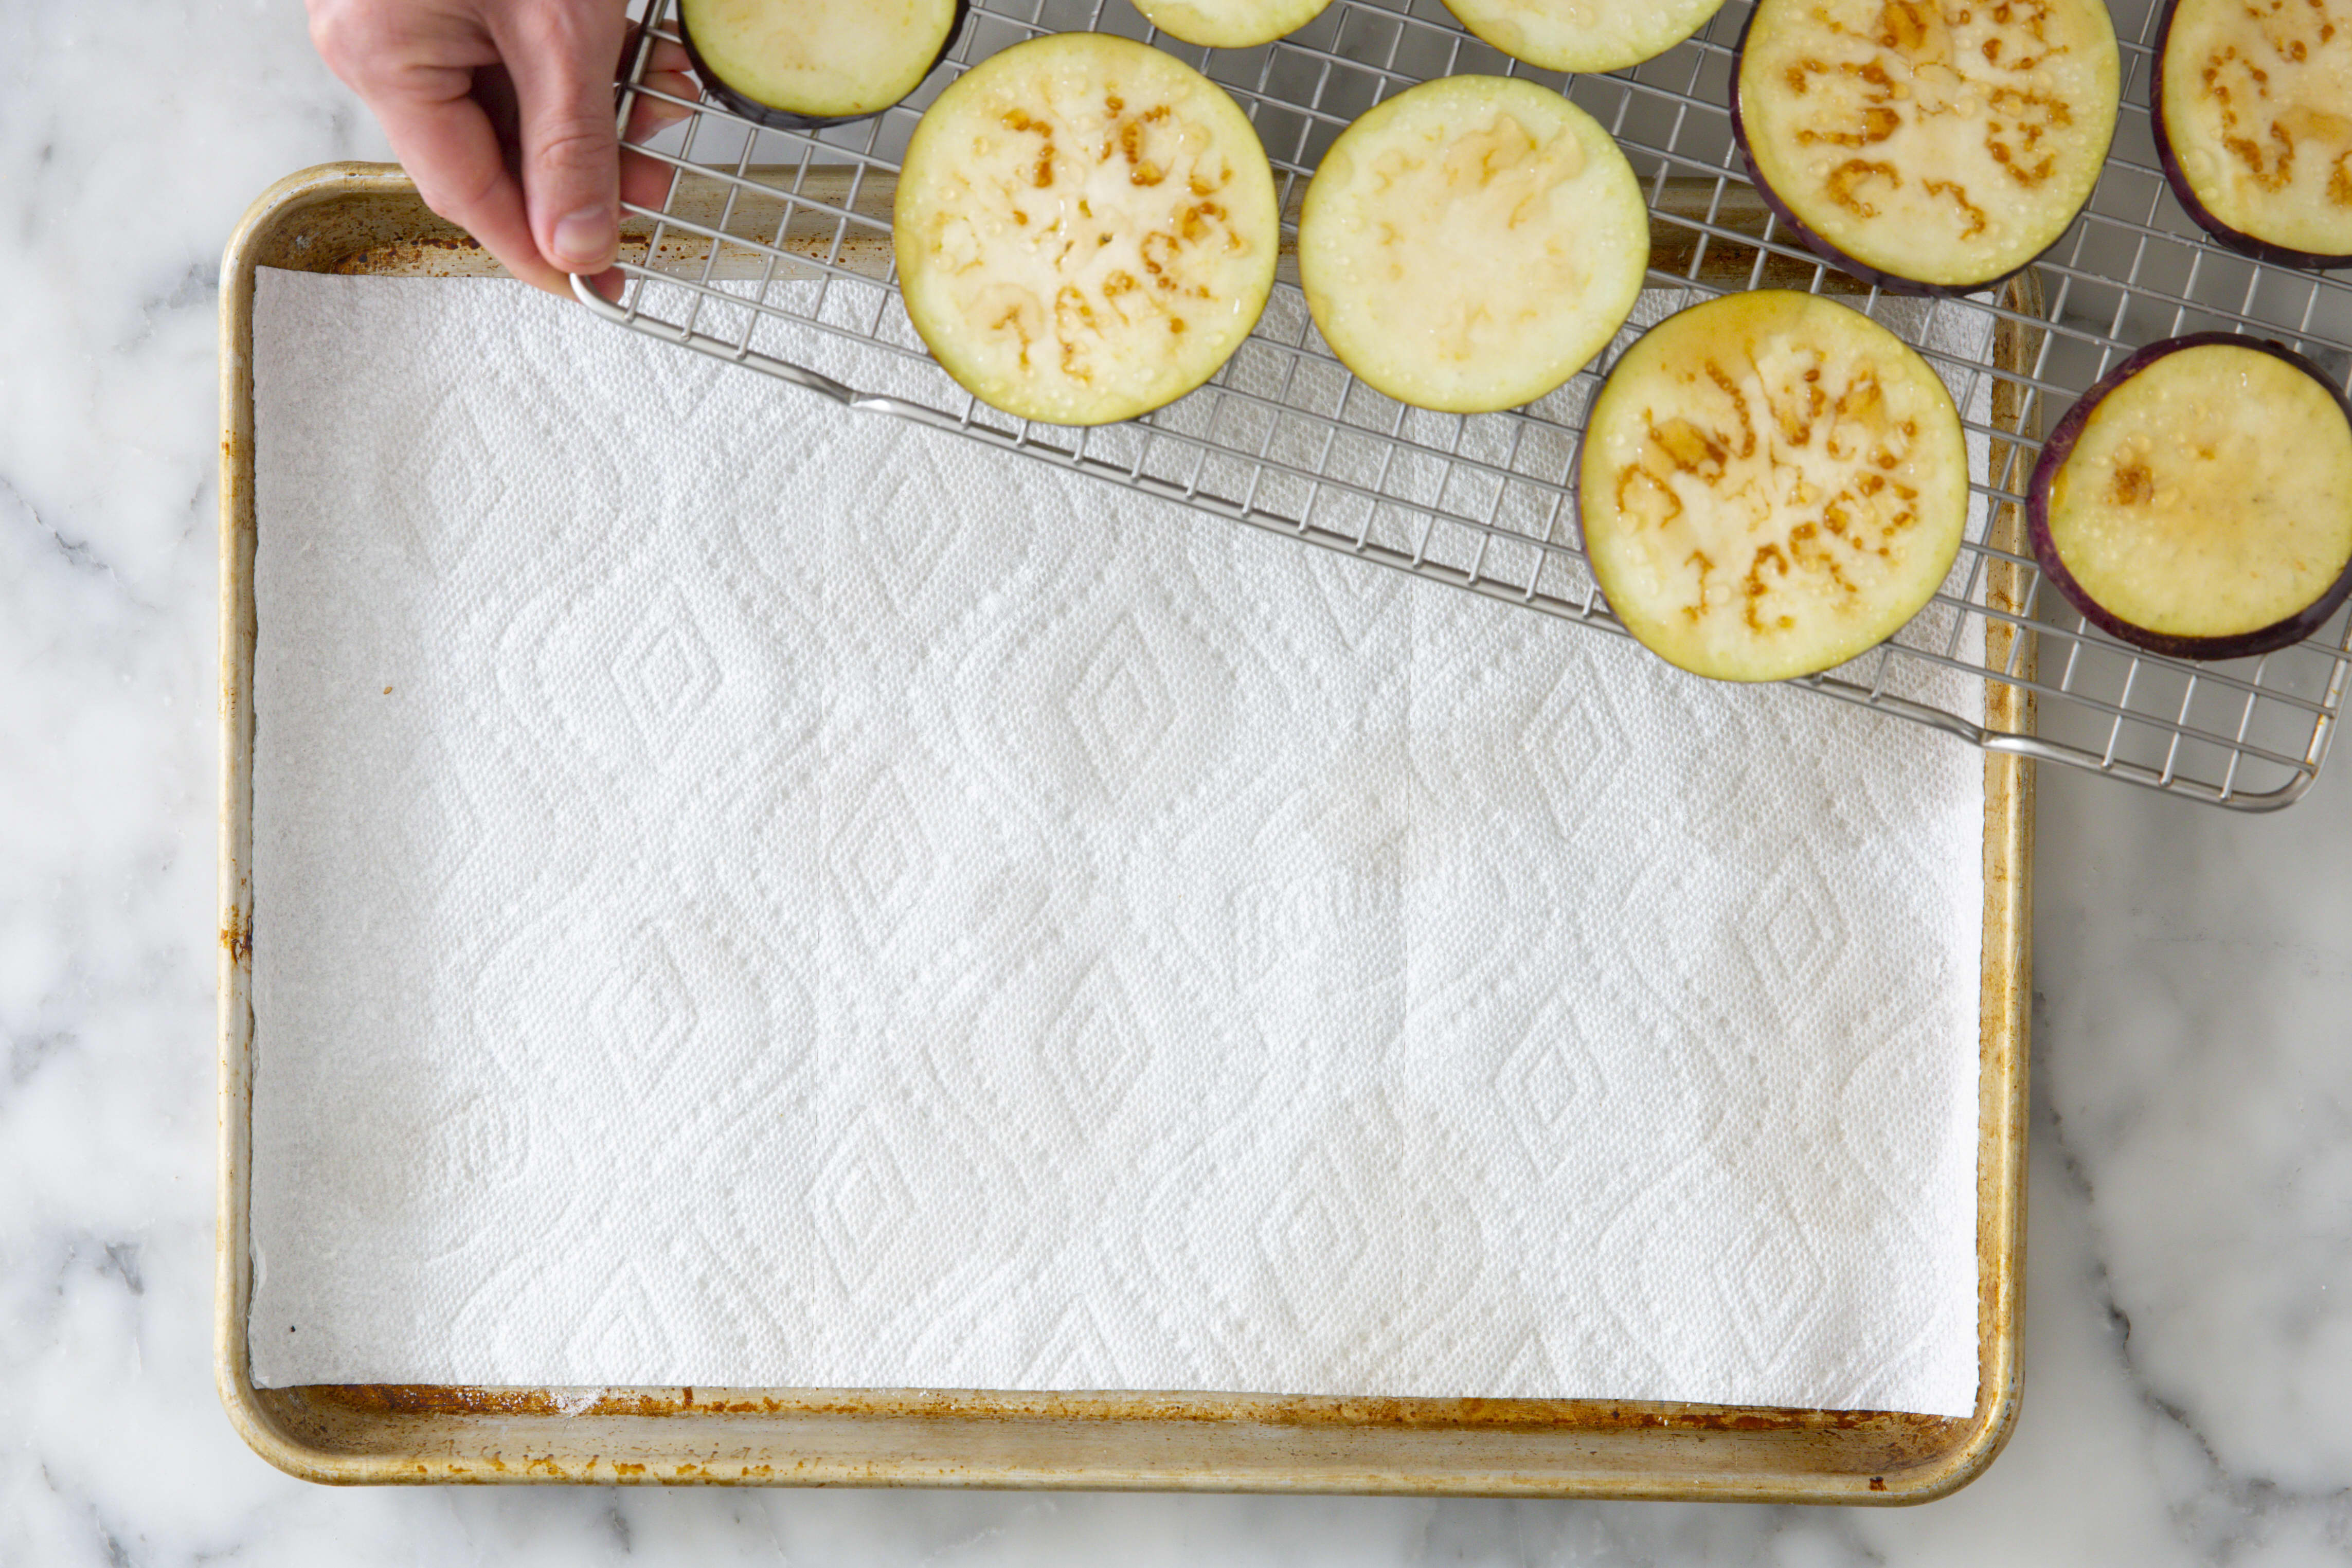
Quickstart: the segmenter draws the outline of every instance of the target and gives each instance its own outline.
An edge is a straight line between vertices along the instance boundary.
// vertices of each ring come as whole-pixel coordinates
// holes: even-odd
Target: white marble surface
[[[2043,779],[2026,1407],[2016,1439],[1982,1482],[1943,1504],[1890,1512],[1393,1500],[455,1490],[336,1492],[286,1479],[242,1448],[214,1399],[208,1357],[213,1185],[214,315],[217,252],[237,213],[272,177],[315,160],[381,154],[373,128],[311,58],[291,0],[83,5],[0,0],[0,1563],[757,1562],[1493,1563],[2306,1563],[2352,1560],[2352,764],[2284,817],[2244,821],[2066,776]]]

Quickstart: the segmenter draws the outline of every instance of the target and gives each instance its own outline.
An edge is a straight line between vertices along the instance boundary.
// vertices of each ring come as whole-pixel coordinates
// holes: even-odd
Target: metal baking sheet
[[[251,669],[255,640],[251,305],[255,268],[431,276],[488,275],[499,269],[468,238],[426,212],[405,176],[388,165],[337,164],[300,172],[263,193],[230,241],[222,272],[220,1099],[215,1378],[233,1423],[259,1454],[291,1473],[322,1482],[632,1482],[1338,1491],[1822,1502],[1917,1502],[1965,1485],[2000,1451],[2016,1415],[2025,1136],[2032,792],[2025,762],[2011,754],[1987,757],[1979,1178],[1979,1403],[1970,1417],[1589,1400],[1451,1400],[1131,1393],[1021,1394],[972,1390],[707,1388],[254,1387],[247,1361],[249,1136],[254,1039],[250,991]],[[708,253],[686,239],[649,250],[642,232],[628,250],[633,261],[700,270]],[[1989,682],[1989,717],[2021,732],[2031,729],[2030,692]],[[2022,364],[2037,346],[2021,329],[1996,340],[1997,360]],[[1996,402],[1996,425],[2019,432],[2021,409]],[[2020,664],[2033,653],[1997,641],[1990,656]],[[1990,592],[2014,596],[2019,581],[1996,577]],[[2015,516],[2001,511],[1993,528],[2014,536]]]

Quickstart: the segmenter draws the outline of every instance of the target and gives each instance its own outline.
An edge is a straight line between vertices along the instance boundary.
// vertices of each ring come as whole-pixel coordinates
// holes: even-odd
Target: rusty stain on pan
[[[250,968],[252,938],[245,913],[240,909],[233,907],[226,912],[219,938],[231,964],[247,969]]]
[[[250,848],[254,538],[250,317],[255,268],[424,276],[488,276],[498,269],[468,237],[429,213],[396,167],[336,163],[289,175],[257,200],[228,245],[222,276],[220,1120],[215,1380],[233,1423],[260,1455],[291,1473],[321,1482],[550,1482],[927,1486],[1392,1492],[1901,1504],[1942,1496],[1975,1478],[2007,1441],[2018,1405],[2026,1103],[2032,775],[2015,756],[1987,756],[1979,1180],[1979,1401],[1972,1416],[1580,1400],[1414,1399],[1157,1393],[677,1388],[545,1389],[393,1385],[257,1389],[249,1375],[246,1320],[251,1283],[247,1220],[252,1065]],[[1995,333],[1997,362],[2022,372],[2038,350],[2035,329],[2005,318]],[[1996,685],[1986,696],[1994,727],[2030,731],[2032,706],[2012,685]],[[1748,277],[1759,249],[1717,236],[1703,261]],[[2034,649],[1993,617],[1987,656],[2029,666]],[[1997,564],[1989,574],[1993,608],[2019,612],[2020,570]],[[2013,387],[1995,382],[1995,427],[2023,433]],[[2038,283],[2029,271],[2003,301],[2028,320],[2039,315]],[[887,269],[887,234],[843,258],[852,268]],[[656,263],[701,267],[701,241],[665,245]],[[2004,505],[1991,519],[1995,545],[2016,549],[2017,508]],[[887,212],[887,184],[867,177],[859,204]],[[786,214],[739,205],[739,220],[775,224]],[[1685,195],[1703,213],[1715,183],[1701,179]],[[1993,479],[2019,448],[1995,440]],[[1744,218],[1727,206],[1716,225],[1742,233]]]
[[[1763,1406],[1714,1407],[1643,1402],[1230,1395],[1205,1408],[1199,1394],[1178,1392],[1017,1392],[941,1389],[797,1391],[789,1397],[723,1388],[604,1388],[574,1396],[552,1390],[436,1385],[320,1385],[306,1391],[314,1403],[386,1415],[590,1415],[652,1417],[752,1414],[1022,1416],[1070,1420],[1160,1419],[1195,1422],[1257,1421],[1294,1425],[1379,1425],[1551,1431],[1568,1417],[1598,1430],[1775,1431],[1795,1426],[1853,1431],[1886,1423],[1890,1413]],[[1924,1431],[1966,1425],[1957,1418],[1902,1414],[1892,1418]]]

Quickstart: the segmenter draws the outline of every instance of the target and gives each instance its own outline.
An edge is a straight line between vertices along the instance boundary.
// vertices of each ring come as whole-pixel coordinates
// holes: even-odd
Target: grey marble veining
[[[333,1492],[287,1479],[247,1453],[211,1389],[215,573],[213,504],[215,258],[236,214],[273,177],[320,159],[382,155],[372,123],[315,63],[293,5],[0,4],[0,1563],[774,1562],[1484,1563],[2311,1563],[2352,1561],[2352,768],[2281,817],[2242,820],[2070,776],[2044,776],[2038,879],[2036,1090],[2023,1421],[1987,1479],[1946,1503],[1888,1512],[1399,1500],[457,1490]]]

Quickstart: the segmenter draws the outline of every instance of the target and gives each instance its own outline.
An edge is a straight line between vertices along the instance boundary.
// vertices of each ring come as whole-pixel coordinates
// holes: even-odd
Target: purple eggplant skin
[[[1757,12],[1752,7],[1736,45],[1731,67],[1728,104],[1731,131],[1752,187],[1777,219],[1820,258],[1869,286],[1888,294],[1956,298],[1993,288],[2027,270],[2063,241],[2064,232],[2044,251],[2018,267],[1986,279],[1954,285],[1935,285],[1904,277],[1869,266],[1843,251],[1803,222],[1768,183],[1751,152],[1741,104],[1741,62]]]
[[[2088,390],[2060,421],[2046,440],[2028,486],[2026,514],[2030,548],[2044,576],[2086,620],[2122,642],[2165,657],[2202,662],[2252,657],[2291,646],[2318,632],[2352,595],[2352,565],[2315,601],[2271,626],[2222,637],[2195,638],[2157,632],[2116,616],[2084,590],[2059,555],[2051,534],[2049,514],[2053,486],[2093,413],[2105,397],[2151,364],[2177,350],[2220,344],[2267,353],[2304,372],[2327,391],[2348,424],[2352,426],[2352,402],[2313,361],[2281,343],[2227,332],[2207,331],[2161,340],[2134,352]]]
[[[2163,113],[2165,74],[2171,33],[2180,0],[2166,0],[2154,49],[2148,110],[2160,167],[2176,198],[2199,226],[2223,246],[2262,262],[2296,270],[2315,271],[2352,267],[2352,255],[2321,255],[2282,246],[2243,233],[2219,219],[2196,195],[2174,148]]]
[[[897,105],[887,105],[869,113],[830,117],[802,114],[764,104],[734,89],[708,64],[695,44],[681,10],[675,17],[679,40],[688,55],[692,70],[706,93],[733,115],[769,129],[786,131],[811,131],[876,118]],[[927,68],[925,79],[955,47],[966,29],[971,8],[970,0],[957,0],[954,15],[939,52]]]

